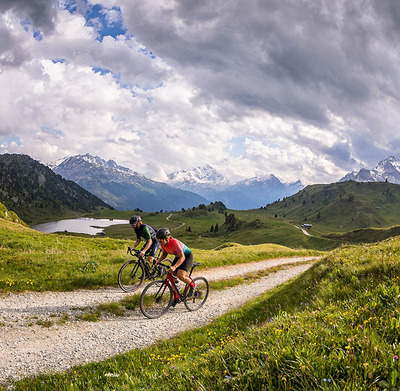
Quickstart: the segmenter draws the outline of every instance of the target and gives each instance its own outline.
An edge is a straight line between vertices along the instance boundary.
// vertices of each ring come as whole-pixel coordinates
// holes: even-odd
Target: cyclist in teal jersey
[[[137,239],[135,243],[132,248],[133,249],[137,247],[141,241],[141,238],[145,238],[146,242],[140,252],[140,256],[147,256],[148,261],[152,264],[157,251],[159,247],[159,243],[156,237],[156,233],[154,229],[148,225],[143,223],[140,216],[134,215],[130,220],[130,224],[133,228],[136,234]]]
[[[191,250],[183,243],[176,239],[171,236],[168,228],[163,227],[158,230],[156,236],[161,246],[162,250],[162,254],[158,260],[159,262],[166,258],[168,254],[176,255],[171,265],[170,270],[182,281],[186,284],[189,284],[190,288],[188,293],[188,297],[193,295],[194,288],[195,286],[192,279],[187,274],[191,267],[193,263],[193,255]]]

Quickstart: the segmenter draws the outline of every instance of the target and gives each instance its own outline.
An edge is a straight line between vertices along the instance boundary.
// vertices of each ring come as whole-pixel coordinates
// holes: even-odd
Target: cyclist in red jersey
[[[157,263],[161,261],[166,258],[168,254],[176,255],[171,265],[170,270],[182,281],[186,284],[189,284],[190,288],[188,293],[188,297],[192,296],[195,286],[192,279],[187,274],[191,267],[193,263],[193,253],[185,244],[178,240],[172,237],[168,228],[164,227],[158,230],[156,236],[161,246],[162,250],[162,254],[158,260]]]

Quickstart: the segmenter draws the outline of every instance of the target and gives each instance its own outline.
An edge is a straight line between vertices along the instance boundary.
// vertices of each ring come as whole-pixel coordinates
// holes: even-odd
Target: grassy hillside
[[[323,235],[327,238],[338,240],[344,242],[366,243],[377,242],[396,236],[400,236],[400,226],[394,226],[386,229],[380,228],[371,228],[359,229],[347,232],[343,234],[337,233],[333,234]]]
[[[313,226],[312,230],[318,233],[346,232],[361,228],[386,228],[400,224],[400,185],[383,182],[367,183],[349,181],[324,185],[315,185],[309,186],[294,195],[266,206],[265,211],[269,216],[273,216],[298,223],[311,223]]]
[[[8,209],[13,211],[28,224],[37,223],[71,217],[78,217],[85,213],[92,212],[99,208],[111,208],[107,204],[75,183],[64,179],[60,175],[56,175],[51,169],[26,155],[12,154],[2,154],[0,158],[0,200]]]
[[[157,229],[161,227],[166,226],[170,228],[173,236],[181,240],[190,247],[202,249],[212,249],[228,242],[234,242],[245,245],[255,245],[265,243],[273,243],[294,248],[303,249],[330,250],[340,245],[341,241],[334,238],[323,238],[306,236],[302,231],[289,222],[269,216],[265,211],[260,209],[247,211],[225,210],[228,216],[234,214],[234,225],[231,218],[227,224],[225,213],[195,208],[195,210],[175,212],[153,213],[140,213],[144,222],[149,224]],[[106,236],[121,239],[133,239],[134,232],[130,226],[127,224],[110,226],[105,229]],[[91,216],[107,218],[115,218],[128,219],[139,212],[99,211]],[[217,224],[218,231],[214,232]],[[212,226],[214,231],[210,233]]]
[[[92,288],[117,285],[117,273],[122,264],[130,258],[126,254],[127,247],[132,244],[132,240],[91,237],[86,237],[41,233],[19,224],[0,219],[0,292],[29,290],[38,291],[52,290],[65,291],[83,288]],[[263,259],[299,255],[316,255],[320,252],[309,250],[294,250],[287,247],[271,244],[265,244],[254,246],[244,246],[237,244],[225,245],[213,250],[204,250],[192,248],[196,261],[201,262],[201,268],[253,261]]]
[[[305,235],[300,229],[301,223],[283,218],[271,216],[269,212],[262,209],[248,210],[244,211],[230,210],[226,211],[228,215],[234,215],[235,223],[230,225],[225,223],[226,219],[225,213],[197,209],[188,215],[188,212],[140,213],[144,221],[156,228],[167,226],[171,229],[173,235],[191,246],[204,249],[212,249],[226,242],[234,242],[246,245],[251,245],[265,243],[273,243],[295,248],[313,249],[325,251],[333,249],[345,243],[362,243],[377,242],[400,234],[400,226],[391,226],[387,228],[359,228],[351,231],[326,233],[314,227],[309,231],[310,236]],[[127,224],[107,227],[105,231],[108,237],[129,239],[133,237],[133,229]],[[118,218],[127,219],[136,212],[101,211],[93,215],[97,217]],[[218,232],[210,232],[211,226],[215,227],[219,227]]]
[[[1,202],[0,204],[0,218],[5,220],[21,224],[27,226],[27,224],[21,219],[19,217],[16,213],[13,212],[8,210]]]
[[[15,390],[80,390],[84,389],[109,390],[166,390],[330,390],[397,390],[400,386],[400,309],[398,303],[400,295],[400,237],[374,245],[348,246],[334,251],[297,279],[276,288],[239,309],[217,319],[207,326],[186,332],[146,349],[136,349],[103,362],[76,367],[73,371],[24,380],[15,384]]]

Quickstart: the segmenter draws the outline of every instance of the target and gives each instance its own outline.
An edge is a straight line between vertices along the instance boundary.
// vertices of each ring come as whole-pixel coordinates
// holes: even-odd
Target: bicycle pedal
[[[174,299],[173,303],[172,303],[171,307],[175,307],[179,302],[180,304],[180,300],[178,299]]]

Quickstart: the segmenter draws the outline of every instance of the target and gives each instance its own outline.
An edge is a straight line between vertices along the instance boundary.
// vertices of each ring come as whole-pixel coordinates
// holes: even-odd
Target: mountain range
[[[230,209],[244,210],[258,208],[298,192],[304,188],[300,180],[292,183],[282,183],[276,176],[272,174],[263,178],[257,177],[250,178],[233,184],[214,168],[209,165],[194,168],[190,170],[181,170],[168,175],[168,184],[163,182],[157,182],[129,169],[118,165],[112,160],[106,161],[99,157],[87,154],[69,157],[50,165],[54,172],[78,184],[115,208],[121,210],[128,210],[139,209],[145,211],[172,210],[178,210],[217,201],[221,201]],[[349,173],[338,182],[352,180],[358,182],[386,182],[400,184],[400,161],[392,156],[381,161],[373,170],[363,169]]]
[[[0,201],[8,208],[16,212],[26,222],[48,221],[50,217],[60,218],[73,214],[93,211],[100,207],[112,207],[122,210],[132,210],[137,209],[145,211],[172,210],[179,210],[221,200],[229,209],[250,209],[259,208],[298,193],[304,188],[300,181],[288,184],[281,182],[273,175],[263,178],[253,178],[233,184],[211,166],[198,167],[192,170],[183,170],[170,174],[168,180],[171,185],[149,179],[127,168],[119,166],[112,160],[106,161],[88,154],[75,156],[63,159],[47,167],[26,155],[4,154],[0,156]],[[364,168],[347,174],[339,182],[351,181],[356,182],[388,182],[400,185],[400,161],[390,155],[387,159],[380,161],[374,169],[368,170]]]
[[[393,156],[389,156],[388,158],[381,161],[378,164],[375,168],[370,170],[363,168],[358,171],[354,171],[344,176],[339,182],[351,180],[358,182],[388,182],[396,184],[400,184],[400,161]]]
[[[121,210],[132,210],[137,209],[147,212],[163,210],[179,210],[183,208],[189,208],[203,203],[207,203],[207,200],[199,195],[192,192],[175,188],[165,183],[152,180],[130,169],[118,165],[115,161],[111,160],[107,161],[99,157],[88,155],[78,155],[62,159],[49,165],[52,170],[66,179],[74,181],[83,188],[100,198],[116,209]]]
[[[264,178],[254,177],[232,184],[212,167],[208,165],[202,167],[198,167],[191,170],[183,170],[173,173],[168,176],[170,183],[176,187],[196,192],[211,201],[222,201],[229,209],[252,209],[257,208],[281,198],[294,194],[304,187],[300,181],[292,183],[282,183],[277,177],[272,174]]]
[[[290,184],[281,183],[273,174],[266,178],[253,178],[232,184],[211,166],[198,167],[191,170],[181,170],[168,176],[168,184],[161,182],[157,182],[129,169],[118,165],[112,160],[106,161],[99,157],[87,154],[66,158],[49,165],[52,170],[66,179],[73,181],[100,198],[115,208],[121,210],[130,210],[139,209],[146,212],[162,210],[178,210],[221,200],[230,209],[250,209],[257,208],[281,198],[294,194],[304,187],[300,181]]]

